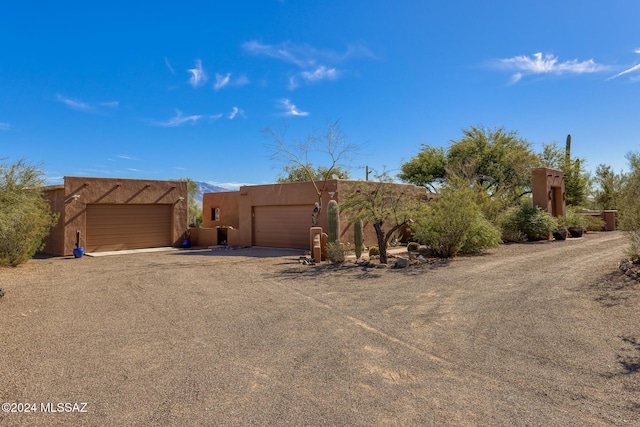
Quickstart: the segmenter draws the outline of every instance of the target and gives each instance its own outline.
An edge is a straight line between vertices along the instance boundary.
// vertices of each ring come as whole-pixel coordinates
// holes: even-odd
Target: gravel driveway
[[[0,402],[16,403],[8,408],[31,413],[0,412],[0,426],[168,426],[332,425],[339,426],[480,426],[611,426],[640,425],[640,286],[619,275],[616,267],[627,241],[620,232],[587,234],[582,239],[502,246],[485,255],[468,257],[401,270],[366,268],[349,264],[342,267],[300,265],[297,252],[262,249],[197,250],[75,259],[63,258],[36,259],[16,269],[0,269],[0,285],[7,293],[0,301]]]

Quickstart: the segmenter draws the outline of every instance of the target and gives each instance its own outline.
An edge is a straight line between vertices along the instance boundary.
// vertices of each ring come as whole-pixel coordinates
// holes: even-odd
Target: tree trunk
[[[373,223],[376,233],[380,255],[380,264],[387,264],[387,259],[386,244],[385,235],[384,231],[382,227],[383,223],[377,221]]]

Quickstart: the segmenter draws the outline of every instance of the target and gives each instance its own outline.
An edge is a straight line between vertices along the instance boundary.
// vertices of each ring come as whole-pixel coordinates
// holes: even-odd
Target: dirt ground
[[[168,426],[268,426],[272,425],[393,426],[613,426],[640,425],[640,285],[621,276],[616,267],[627,241],[620,232],[588,234],[580,239],[502,246],[486,254],[399,270],[369,268],[348,264],[342,267],[300,265],[297,251],[257,249],[221,250],[193,250],[77,259],[65,258],[35,259],[16,269],[0,269],[0,285],[7,293],[0,301],[0,401],[9,412],[0,412],[0,426]]]

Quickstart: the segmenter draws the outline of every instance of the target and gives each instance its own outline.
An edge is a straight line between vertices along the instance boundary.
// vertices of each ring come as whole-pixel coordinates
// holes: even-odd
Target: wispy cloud
[[[194,124],[204,116],[200,115],[183,116],[183,114],[180,110],[176,109],[176,115],[168,120],[160,122],[154,122],[154,124],[159,126],[166,127],[177,127],[182,125],[188,123]]]
[[[235,106],[234,106],[228,116],[228,120],[232,120],[237,116],[245,117],[244,111]]]
[[[116,155],[113,157],[116,157],[120,159],[136,161],[140,159],[137,158],[132,156],[121,154],[120,155]]]
[[[103,108],[115,109],[119,107],[119,101],[108,101],[93,103],[93,104],[83,101],[76,99],[69,98],[59,94],[56,94],[57,100],[65,105],[69,108],[74,110],[86,112],[96,112]]]
[[[57,93],[57,100],[72,109],[82,111],[92,111],[94,108],[89,104],[82,101],[76,100],[69,98],[67,98]]]
[[[11,128],[10,123],[6,122],[0,122],[0,131],[7,131]]]
[[[173,117],[165,121],[153,121],[150,123],[156,126],[167,127],[177,127],[186,124],[194,124],[202,119],[208,119],[211,121],[215,121],[223,117],[223,114],[198,115],[194,115],[184,116],[182,112],[178,109],[176,109],[176,115]]]
[[[169,60],[166,56],[164,59],[166,67],[167,67],[170,72],[174,75],[176,75],[176,73]]]
[[[195,64],[195,68],[189,69],[188,72],[192,74],[191,79],[190,77],[189,83],[195,88],[196,88],[204,84],[208,79],[208,78],[202,66],[202,63],[200,59],[196,59]]]
[[[584,61],[573,60],[562,62],[555,56],[551,54],[536,53],[531,56],[522,55],[504,59],[499,59],[493,64],[496,68],[515,71],[511,78],[511,83],[517,83],[523,76],[530,75],[555,74],[555,75],[570,74],[596,73],[608,70],[611,67],[597,63],[592,59]]]
[[[311,83],[318,82],[324,80],[338,80],[340,73],[336,68],[328,68],[322,65],[311,71],[303,71],[292,76],[289,81],[289,88],[294,89],[299,86],[299,82],[301,79],[307,82]]]
[[[611,80],[624,75],[628,74],[633,73],[640,70],[640,64],[636,64],[611,77],[610,77],[606,80]],[[638,81],[640,80],[640,76],[634,76],[630,78],[633,81]],[[634,49],[634,53],[640,54],[640,48],[635,50]]]
[[[214,84],[214,89],[217,91],[228,85],[230,81],[231,73],[228,73],[224,76],[216,73],[215,78],[216,80]]]
[[[274,45],[265,44],[254,40],[243,43],[242,48],[249,54],[276,59],[296,66],[302,70],[297,71],[289,79],[289,89],[295,89],[302,82],[310,83],[325,80],[336,80],[344,74],[336,68],[336,64],[340,64],[348,60],[356,58],[375,58],[374,54],[364,45],[358,44],[349,45],[343,53],[331,50],[320,50],[308,45],[297,45],[289,43]]]
[[[292,104],[289,99],[282,99],[277,102],[278,107],[284,110],[283,116],[297,116],[301,117],[308,116],[309,112],[302,111],[297,108],[296,105]]]

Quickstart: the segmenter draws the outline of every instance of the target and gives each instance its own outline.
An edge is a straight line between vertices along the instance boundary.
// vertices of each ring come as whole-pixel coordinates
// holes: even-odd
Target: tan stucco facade
[[[554,216],[564,216],[566,213],[566,204],[565,177],[563,171],[546,168],[534,168],[532,171],[532,196],[534,205],[548,212]]]
[[[317,192],[312,182],[300,182],[296,183],[282,183],[239,187],[239,191],[225,192],[205,193],[203,197],[203,227],[209,228],[222,227],[232,227],[227,234],[227,244],[235,246],[255,246],[255,214],[262,207],[302,207],[300,215],[304,215],[301,221],[308,221],[308,227],[312,227],[312,218],[313,206],[318,200]],[[321,182],[315,184],[322,190],[322,204],[323,208],[317,223],[326,233],[327,227],[327,206],[330,200],[334,198],[339,204],[347,188],[355,181],[343,180],[329,180],[325,183]],[[341,212],[340,241],[353,243],[353,229]],[[375,229],[369,224],[364,224],[364,239],[367,246],[376,244]],[[402,184],[395,184],[421,194],[426,192],[425,188]],[[214,220],[216,208],[219,212],[219,220]],[[218,244],[219,242],[212,241],[207,244]]]
[[[80,232],[80,246],[84,247],[87,228],[86,215],[88,205],[161,205],[168,206],[171,211],[171,241],[174,246],[180,246],[187,230],[187,211],[188,207],[187,196],[187,184],[183,181],[171,181],[78,177],[64,177],[64,185],[47,187],[45,193],[50,203],[51,211],[60,215],[56,226],[52,228],[49,235],[45,240],[45,246],[44,253],[65,256],[73,254],[73,250],[76,246],[77,232]]]

